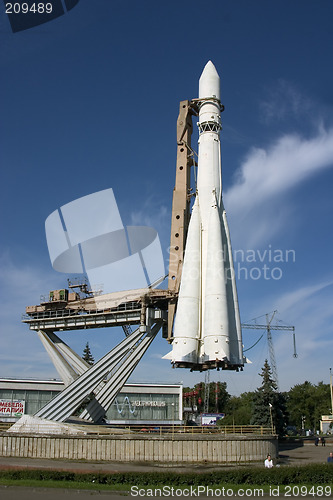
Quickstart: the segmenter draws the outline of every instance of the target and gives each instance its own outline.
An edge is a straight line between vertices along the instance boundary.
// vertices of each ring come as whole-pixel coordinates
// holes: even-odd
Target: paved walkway
[[[313,442],[310,441],[306,442],[305,440],[304,445],[290,444],[288,445],[283,443],[279,445],[279,460],[278,462],[282,465],[301,465],[309,463],[326,463],[329,455],[330,451],[333,451],[333,442],[327,442],[325,446],[315,446]]]
[[[103,461],[99,462],[92,462],[63,460],[28,458],[0,457],[0,470],[9,469],[31,468],[38,469],[67,470],[77,472],[100,472],[104,473],[141,472],[164,471],[191,472],[202,472],[214,470],[220,466],[210,465],[201,465],[191,464],[187,465],[175,464],[147,464],[108,462]]]

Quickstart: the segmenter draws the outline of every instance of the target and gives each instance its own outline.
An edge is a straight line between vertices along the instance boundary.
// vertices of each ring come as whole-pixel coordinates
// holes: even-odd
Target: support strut
[[[140,327],[136,330],[91,367],[84,372],[66,388],[36,413],[35,416],[56,421],[62,422],[69,418],[80,406],[89,395],[93,395],[96,397],[91,402],[91,406],[86,409],[85,414],[85,418],[90,420],[101,417],[110,405],[128,378],[158,332],[162,325],[162,321],[159,319],[151,329],[150,326],[144,328]],[[112,372],[112,376],[106,383],[104,382]],[[59,356],[53,358],[59,360]]]

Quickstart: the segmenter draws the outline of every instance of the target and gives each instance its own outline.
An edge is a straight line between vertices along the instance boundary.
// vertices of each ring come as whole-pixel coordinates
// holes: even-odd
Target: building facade
[[[124,386],[106,413],[106,422],[110,424],[135,425],[148,425],[182,423],[182,384],[147,384],[131,383]],[[22,414],[33,415],[64,388],[63,382],[58,380],[30,380],[1,378],[0,383],[0,422],[16,422]]]

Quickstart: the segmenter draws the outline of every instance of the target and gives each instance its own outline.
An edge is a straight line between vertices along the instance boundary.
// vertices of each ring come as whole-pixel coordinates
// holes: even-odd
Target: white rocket
[[[165,358],[170,359],[174,366],[202,370],[213,368],[237,370],[244,365],[240,318],[230,238],[226,215],[222,200],[221,159],[220,136],[221,125],[220,78],[213,64],[210,60],[206,65],[199,80],[199,117],[198,168],[196,196],[190,220],[185,248],[184,260],[173,333],[172,351]]]

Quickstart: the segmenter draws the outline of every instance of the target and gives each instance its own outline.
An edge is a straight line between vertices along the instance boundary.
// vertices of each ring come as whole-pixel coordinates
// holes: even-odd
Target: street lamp
[[[332,415],[332,419],[333,417],[333,394],[332,379],[332,368],[330,368],[330,381],[331,395],[331,399]]]
[[[270,414],[271,426],[272,433],[274,433],[273,424],[272,408],[273,407],[271,403],[269,403]]]
[[[172,409],[172,423],[173,421],[172,426],[172,439],[174,439],[174,433],[175,417],[175,403],[173,403],[175,402],[171,403]]]

